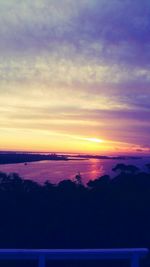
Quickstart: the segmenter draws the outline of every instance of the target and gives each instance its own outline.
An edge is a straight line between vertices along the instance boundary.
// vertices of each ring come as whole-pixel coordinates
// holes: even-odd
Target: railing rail
[[[145,257],[148,252],[148,248],[126,248],[122,249],[0,249],[0,260],[33,260],[38,260],[38,267],[46,267],[46,260],[57,260],[55,261],[62,260],[99,260],[103,259],[107,260],[112,259],[129,259],[131,264],[131,267],[139,267],[139,262],[141,258]]]

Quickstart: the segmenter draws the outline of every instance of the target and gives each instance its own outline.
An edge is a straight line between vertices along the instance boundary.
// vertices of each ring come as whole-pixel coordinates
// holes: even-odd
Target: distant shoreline
[[[23,153],[2,153],[4,152],[0,153],[0,165],[9,164],[14,164],[23,163],[26,165],[31,162],[35,162],[47,160],[52,161],[62,161],[79,160],[98,159],[113,160],[117,160],[138,159],[142,159],[141,157],[137,157],[121,156],[112,157],[108,156],[90,155],[63,155],[51,154],[45,155],[41,154]]]
[[[63,155],[50,154],[48,155],[37,154],[23,153],[0,153],[0,165],[5,164],[11,164],[24,163],[25,165],[30,162],[42,161],[47,160],[64,161],[70,160],[65,156]]]

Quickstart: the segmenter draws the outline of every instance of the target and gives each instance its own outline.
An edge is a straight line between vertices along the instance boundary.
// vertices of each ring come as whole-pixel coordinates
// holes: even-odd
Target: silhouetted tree
[[[106,187],[110,181],[110,179],[109,175],[105,175],[99,178],[94,180],[91,180],[87,183],[88,187],[93,188],[95,188],[100,187],[105,185]]]
[[[125,173],[134,174],[138,172],[139,170],[139,168],[133,165],[118,164],[112,169],[112,170],[116,172],[117,171],[122,172],[120,173]]]
[[[137,166],[131,165],[127,165],[126,168],[126,172],[131,174],[135,174],[139,172],[139,168]]]
[[[78,173],[75,177],[75,179],[78,185],[82,185],[83,184],[82,181],[82,177],[79,171]]]
[[[112,169],[114,172],[118,171],[122,173],[125,173],[126,169],[126,165],[124,164],[118,164]]]
[[[40,185],[33,181],[20,178],[17,174],[8,175],[0,172],[0,248],[89,248],[128,247],[146,247],[150,248],[150,173],[141,172],[135,168],[123,164],[123,166],[118,165],[114,168],[121,173],[112,179],[107,174],[97,179],[88,182],[88,188],[70,180],[61,181],[58,185],[53,185],[47,180],[44,185]],[[149,266],[149,260],[147,260],[147,266]]]

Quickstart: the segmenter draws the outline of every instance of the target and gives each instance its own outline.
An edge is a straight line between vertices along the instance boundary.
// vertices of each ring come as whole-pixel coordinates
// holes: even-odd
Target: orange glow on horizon
[[[94,137],[87,137],[68,134],[58,133],[54,133],[46,131],[39,131],[21,130],[17,129],[13,131],[9,129],[5,130],[3,136],[1,132],[1,143],[0,150],[19,151],[47,152],[51,152],[78,153],[102,154],[119,153],[135,153],[138,148],[135,145],[134,149],[131,144],[102,139]]]

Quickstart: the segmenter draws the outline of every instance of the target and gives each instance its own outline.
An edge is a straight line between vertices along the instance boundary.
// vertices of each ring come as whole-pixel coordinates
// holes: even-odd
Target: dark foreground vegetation
[[[134,166],[127,166],[123,164],[118,164],[114,169],[117,176],[113,179],[106,175],[93,181],[89,181],[86,187],[82,185],[82,180],[79,174],[76,177],[76,182],[65,180],[56,185],[54,185],[47,181],[44,185],[40,185],[33,181],[29,180],[24,180],[16,174],[12,174],[8,175],[0,172],[0,248],[112,248],[135,247],[148,247],[150,250],[150,164],[147,165],[148,169],[147,173],[140,172],[138,168]],[[22,263],[11,265],[12,266],[37,266]],[[147,258],[142,264],[142,266],[149,266],[150,260]],[[85,266],[96,266],[96,262],[92,263],[86,263]],[[71,266],[81,266],[80,263],[71,263]],[[115,263],[113,266],[128,266]],[[69,266],[64,264],[59,263],[59,266]],[[108,263],[101,266],[109,266]],[[4,264],[0,264],[0,266],[7,266]],[[53,266],[57,266],[56,262]]]

